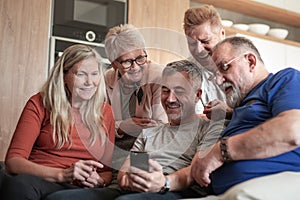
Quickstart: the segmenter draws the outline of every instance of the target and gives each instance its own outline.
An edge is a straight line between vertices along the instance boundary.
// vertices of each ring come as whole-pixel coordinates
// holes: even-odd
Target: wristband
[[[226,162],[231,162],[232,160],[232,158],[228,150],[228,138],[230,137],[223,137],[222,139],[221,137],[220,144],[221,154],[223,161],[223,162],[228,163]]]

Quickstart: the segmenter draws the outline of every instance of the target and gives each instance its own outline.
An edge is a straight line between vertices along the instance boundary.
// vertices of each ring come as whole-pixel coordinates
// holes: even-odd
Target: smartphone
[[[145,171],[149,171],[149,162],[148,164],[149,158],[149,154],[147,152],[131,151],[130,154],[130,165],[136,167]]]

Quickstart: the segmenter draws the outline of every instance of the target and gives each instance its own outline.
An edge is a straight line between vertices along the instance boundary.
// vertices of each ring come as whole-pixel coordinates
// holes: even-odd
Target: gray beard
[[[234,108],[240,105],[242,101],[243,100],[242,95],[239,89],[233,86],[233,90],[230,96],[228,94],[226,97],[226,102],[229,107]]]

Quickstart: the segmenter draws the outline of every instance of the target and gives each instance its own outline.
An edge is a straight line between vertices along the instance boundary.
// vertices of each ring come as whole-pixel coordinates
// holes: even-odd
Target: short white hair
[[[116,26],[110,29],[105,38],[105,48],[106,54],[111,63],[112,62],[116,60],[116,59],[125,54],[134,50],[141,49],[145,49],[145,41],[143,36],[139,30],[132,25],[130,24],[126,24],[122,25]]]

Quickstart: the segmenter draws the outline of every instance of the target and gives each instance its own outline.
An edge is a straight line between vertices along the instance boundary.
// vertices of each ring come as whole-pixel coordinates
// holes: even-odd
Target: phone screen
[[[149,158],[149,154],[146,152],[131,151],[130,154],[130,162],[131,166],[132,166],[136,167],[145,171],[149,171],[149,166],[148,162]]]

